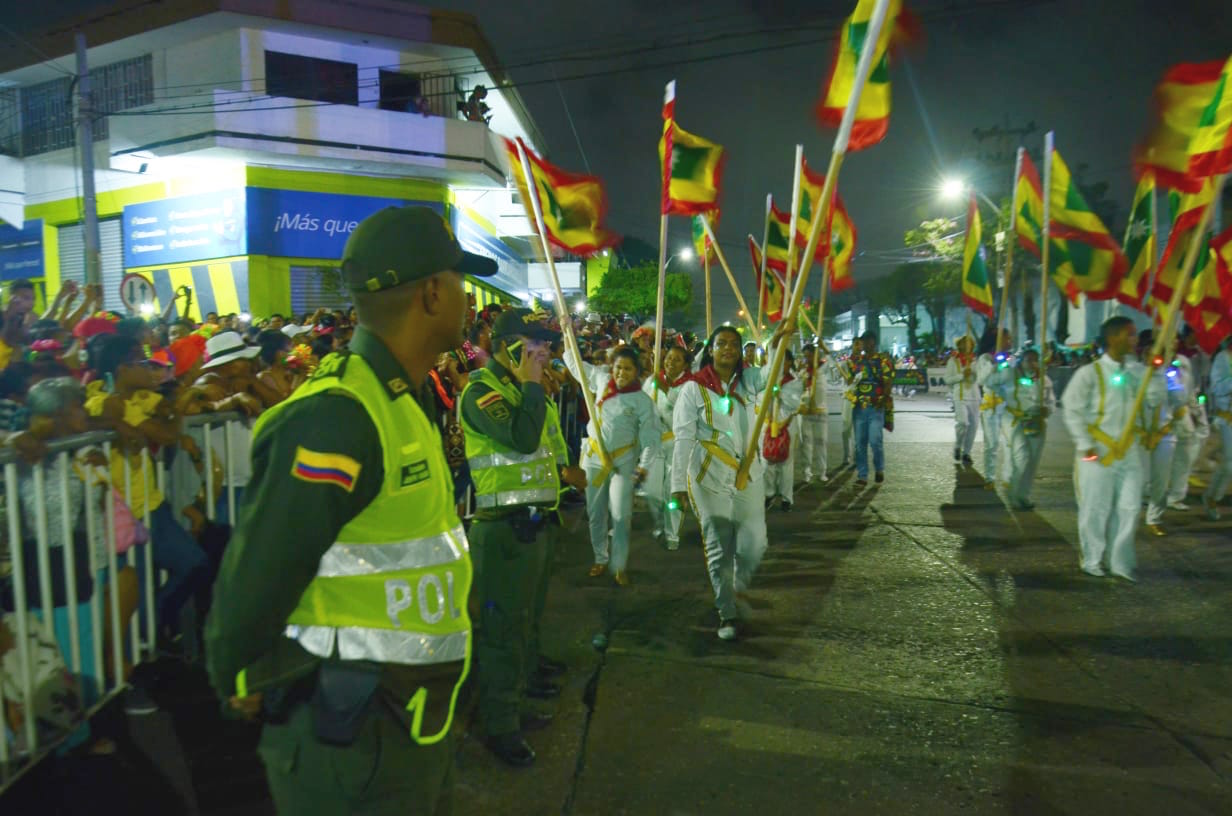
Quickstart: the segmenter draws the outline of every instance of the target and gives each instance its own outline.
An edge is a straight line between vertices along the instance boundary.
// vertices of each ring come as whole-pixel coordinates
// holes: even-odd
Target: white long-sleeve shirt
[[[800,413],[804,415],[817,416],[823,416],[827,414],[826,394],[830,385],[829,380],[832,375],[831,362],[827,360],[818,366],[815,376],[815,382],[811,392],[806,382],[807,376],[807,369],[802,370],[799,377],[802,391]]]
[[[1040,406],[1040,390],[1037,382],[1018,366],[1012,362],[1005,368],[995,368],[986,378],[982,384],[986,390],[991,389],[1003,400],[1011,416],[1019,417],[1024,414],[1037,414]],[[1052,380],[1044,374],[1044,407],[1050,411],[1055,409],[1056,399]]]
[[[1232,350],[1224,349],[1212,359],[1209,378],[1208,395],[1211,405],[1212,417],[1218,412],[1228,413],[1232,411]],[[1232,424],[1225,416],[1224,421]]]
[[[736,470],[730,463],[740,461],[748,445],[757,407],[755,396],[763,387],[766,372],[764,368],[744,368],[742,374],[724,387],[728,395],[724,412],[724,397],[692,380],[682,386],[677,397],[673,415],[673,429],[675,436],[671,489],[673,493],[685,491],[688,481],[714,492],[734,492]],[[759,445],[756,459],[751,463],[750,480],[759,479],[765,473]],[[722,451],[722,456],[716,455],[703,446],[703,442]]]
[[[613,465],[620,465],[634,457],[639,467],[646,468],[661,452],[659,424],[653,401],[642,391],[616,394],[603,401],[603,395],[611,376],[608,368],[595,366],[583,361],[584,381],[589,385],[596,402],[597,417],[592,416],[587,426],[587,435],[593,439],[600,435],[606,450],[610,455],[626,447],[630,449],[614,460]],[[600,458],[587,446],[583,446],[582,465],[596,465]],[[583,381],[570,356],[566,356],[566,362],[570,372],[579,382]]]
[[[956,354],[947,361],[943,381],[951,387],[951,392],[955,401],[979,403],[980,395],[974,372],[968,375]]]
[[[1100,435],[1107,439],[1118,440],[1129,419],[1142,378],[1147,375],[1147,368],[1138,361],[1127,358],[1123,363],[1118,363],[1106,354],[1095,361],[1078,369],[1070,380],[1062,398],[1063,416],[1066,427],[1079,453],[1094,449],[1101,457],[1109,452],[1108,445],[1097,440],[1092,428],[1098,429]],[[1152,377],[1143,409],[1135,419],[1135,427],[1142,427],[1144,417],[1148,416],[1165,400],[1165,388],[1162,375]],[[1132,444],[1138,444],[1136,435]]]
[[[649,377],[643,384],[643,392],[650,397],[655,407],[655,412],[659,422],[659,430],[661,437],[672,431],[673,414],[675,403],[684,382],[676,384],[665,389],[661,387],[655,377]]]
[[[800,410],[805,396],[803,386],[803,380],[799,378],[793,378],[791,381],[781,384],[773,402],[774,408],[772,416],[777,426],[781,426],[789,422]],[[758,393],[757,401],[760,406],[763,395]]]

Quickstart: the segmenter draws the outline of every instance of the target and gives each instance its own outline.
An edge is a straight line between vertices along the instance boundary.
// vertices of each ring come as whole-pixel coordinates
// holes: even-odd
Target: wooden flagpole
[[[1161,331],[1157,333],[1151,351],[1151,359],[1146,362],[1147,370],[1138,389],[1133,408],[1128,417],[1126,425],[1118,439],[1118,451],[1126,451],[1133,433],[1135,420],[1143,406],[1154,370],[1156,358],[1163,356],[1165,364],[1171,358],[1175,345],[1181,307],[1192,283],[1194,269],[1197,264],[1207,228],[1213,217],[1215,203],[1219,201],[1227,177],[1226,173],[1215,178],[1212,200],[1205,208],[1190,241],[1185,259],[1164,316]]]
[[[1153,249],[1150,262],[1148,285],[1146,289],[1146,295],[1139,304],[1139,309],[1145,312],[1158,274],[1159,254],[1160,243],[1157,230],[1157,204],[1156,185],[1153,185],[1151,194],[1150,221],[1151,238],[1153,245]]]
[[[660,244],[658,281],[657,286],[655,331],[654,354],[654,366],[653,371],[657,373],[661,368],[663,327],[665,296],[665,276],[667,259],[666,248],[668,221],[668,216],[665,212],[661,217],[659,238]]]
[[[517,145],[522,168],[530,193],[529,198],[535,220],[535,225],[550,273],[557,316],[564,336],[566,350],[573,358],[576,369],[580,375],[579,383],[589,415],[598,427],[598,414],[593,394],[584,374],[585,370],[572,325],[548,240],[541,204],[535,186],[535,179],[525,148],[519,139]],[[592,440],[605,470],[611,470],[612,461],[600,435]]]
[[[766,249],[768,241],[772,199],[772,195],[767,193],[766,202],[766,213],[764,225],[763,238],[761,245],[761,262],[759,272],[757,324],[760,331],[765,305],[765,283],[767,270]]]
[[[827,256],[825,273],[823,277],[818,309],[818,322],[814,325],[809,321],[811,329],[816,337],[813,350],[811,364],[813,373],[807,401],[807,405],[812,408],[815,396],[817,379],[819,375],[818,367],[820,352],[824,342],[820,328],[824,317],[829,286],[833,273],[833,245],[831,240],[831,251]],[[826,409],[823,403],[823,414]],[[805,312],[806,321],[808,319]]]
[[[709,246],[703,257],[704,278],[705,288],[705,307],[706,335],[708,339],[712,332],[712,306],[710,257]]]
[[[1051,189],[1054,143],[1054,132],[1050,131],[1045,134],[1043,193],[1043,223],[1041,227],[1041,290],[1039,306],[1040,312],[1040,369],[1041,375],[1038,379],[1039,399],[1039,406],[1045,405],[1045,389],[1048,360],[1048,298],[1050,239]]]
[[[799,274],[790,298],[790,307],[784,320],[786,331],[790,332],[795,323],[819,240],[822,224],[829,224],[838,177],[847,149],[861,96],[871,71],[874,52],[885,21],[890,0],[877,0],[866,31],[862,52],[857,67],[855,83],[836,137],[821,196],[822,206],[817,218],[813,223]],[[760,434],[768,412],[768,404],[773,394],[773,388],[767,388],[760,409],[757,413],[735,481],[735,488],[742,490],[747,486],[750,468],[757,455]],[[775,347],[767,383],[772,383],[778,380],[785,359],[786,343],[778,343]],[[828,276],[828,265],[824,274]]]
[[[727,277],[756,342],[760,342],[761,335],[759,326],[754,323],[752,314],[745,301],[736,279],[730,268],[719,244],[712,231],[707,214],[703,213],[699,217],[706,235],[714,248],[716,256]]]
[[[792,291],[792,277],[797,257],[796,240],[796,230],[800,205],[802,181],[803,144],[797,144],[795,148],[795,162],[791,203],[788,232],[788,256],[784,287],[784,291]]]
[[[1003,266],[1004,270],[996,347],[998,353],[1006,350],[1003,346],[1003,330],[1008,328],[1010,291],[1013,271],[1014,241],[1016,234],[1016,209],[1015,204],[1018,178],[1021,171],[1024,148],[1018,147],[1013,180],[1011,188],[1009,225],[1005,235],[1005,258]]]

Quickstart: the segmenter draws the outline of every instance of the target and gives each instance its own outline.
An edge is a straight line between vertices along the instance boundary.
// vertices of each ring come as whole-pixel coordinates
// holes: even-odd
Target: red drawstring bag
[[[771,424],[767,424],[763,439],[763,457],[766,462],[772,464],[780,464],[786,462],[790,454],[790,438],[787,425],[780,427],[778,436],[772,436]]]

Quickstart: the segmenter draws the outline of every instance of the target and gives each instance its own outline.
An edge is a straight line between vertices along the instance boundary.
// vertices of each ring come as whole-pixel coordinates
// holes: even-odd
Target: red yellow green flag
[[[1199,192],[1203,179],[1232,171],[1232,56],[1226,60],[1179,64],[1168,70],[1156,91],[1157,121],[1145,143],[1137,151],[1136,159],[1139,169],[1153,171],[1162,185],[1187,192]]]
[[[1203,267],[1194,280],[1185,300],[1182,311],[1185,321],[1194,329],[1196,341],[1207,353],[1214,354],[1222,342],[1232,335],[1232,300],[1225,291],[1232,286],[1232,282],[1229,278],[1229,262],[1232,258],[1232,227],[1211,241]]]
[[[889,54],[893,48],[914,37],[918,25],[912,15],[904,9],[901,0],[890,0],[886,18],[879,34],[874,53],[871,73],[860,97],[848,147],[849,151],[857,151],[878,143],[885,137],[888,128],[891,105],[891,91],[889,71]],[[856,83],[857,67],[877,0],[858,0],[855,10],[842,26],[833,64],[820,101],[816,108],[816,115],[823,125],[833,127],[839,126]]]
[[[707,259],[713,261],[715,257],[714,246],[707,235],[702,224],[702,214],[695,214],[692,219],[692,235],[695,251],[699,259]],[[706,215],[711,231],[717,238],[717,234],[720,217],[720,210],[716,209]]]
[[[1042,257],[1040,249],[1043,219],[1043,202],[1042,185],[1037,169],[1025,150],[1022,155],[1022,165],[1015,186],[1013,205],[1014,210],[1015,228],[1020,244],[1037,257]]]
[[[787,267],[789,248],[792,232],[791,216],[778,209],[772,202],[768,214],[768,221],[767,240],[765,250],[767,267],[772,267],[785,272]]]
[[[1092,300],[1110,299],[1116,295],[1128,265],[1125,256],[1098,216],[1090,209],[1058,151],[1054,150],[1051,158],[1052,170],[1050,197],[1050,233],[1051,273],[1057,285],[1076,306],[1080,294]]]
[[[1148,292],[1148,288],[1157,253],[1154,226],[1155,179],[1153,173],[1148,171],[1142,175],[1135,193],[1123,246],[1129,271],[1123,279],[1116,295],[1117,300],[1136,309],[1141,309]]]
[[[590,256],[619,243],[620,237],[604,226],[607,208],[607,199],[601,180],[595,176],[570,173],[552,165],[538,156],[522,142],[535,180],[535,192],[539,199],[548,241],[559,248],[579,256]],[[518,153],[517,143],[504,138],[504,145],[510,169],[532,225],[535,221],[530,193]]]
[[[1213,204],[1214,186],[1210,179],[1204,181],[1197,192],[1181,194],[1173,191],[1169,196],[1169,207],[1172,218],[1172,226],[1151,294],[1157,314],[1162,314],[1164,306],[1169,303],[1180,278],[1180,272],[1205,209]],[[1194,266],[1194,275],[1201,274],[1207,262],[1209,251],[1209,232],[1200,243],[1198,261]],[[1191,285],[1189,298],[1196,298],[1195,287]]]
[[[836,206],[831,218],[830,247],[832,262],[830,289],[835,292],[843,291],[854,285],[851,269],[851,264],[857,241],[857,231],[841,199],[836,196]]]
[[[763,287],[762,268],[762,252],[753,236],[749,234],[748,239],[755,279],[766,318],[772,322],[781,321],[784,302],[784,285],[779,276],[779,270],[767,258],[766,265],[766,275]]]
[[[667,84],[663,113],[663,131],[659,146],[662,177],[662,213],[690,215],[713,210],[718,207],[719,191],[724,162],[724,149],[717,144],[688,132],[678,126],[674,120],[675,80]]]
[[[976,199],[972,194],[969,205],[967,229],[964,247],[962,282],[962,300],[970,309],[991,319],[994,313],[992,296],[985,256],[985,250],[982,244],[982,225]]]

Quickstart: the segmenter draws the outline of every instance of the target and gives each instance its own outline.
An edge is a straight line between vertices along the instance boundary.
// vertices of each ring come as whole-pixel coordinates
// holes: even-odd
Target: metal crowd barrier
[[[143,523],[150,539],[121,554],[117,552],[116,507],[107,479],[82,481],[83,471],[73,465],[78,454],[89,449],[99,449],[108,463],[103,469],[110,477],[112,448],[118,439],[114,433],[96,432],[49,441],[45,461],[30,466],[10,448],[0,449],[0,463],[3,467],[4,548],[8,565],[0,558],[0,589],[7,583],[12,611],[4,614],[11,654],[0,653],[0,793],[74,733],[40,726],[35,683],[37,640],[56,647],[75,682],[85,720],[127,688],[124,659],[133,666],[152,657],[157,639],[156,588],[162,583],[154,568],[153,547],[157,546],[151,523],[149,501],[144,501]],[[224,484],[228,495],[228,523],[235,524],[234,451],[229,426],[249,427],[239,413],[188,416],[183,423],[184,433],[200,428],[199,446],[203,455],[207,519],[216,516],[211,430],[224,427]],[[152,467],[154,487],[170,502],[165,457],[142,450],[138,472],[124,456],[122,499],[131,508],[135,478],[149,486]],[[144,587],[139,587],[139,601],[128,627],[127,656],[122,634],[120,576],[122,566],[137,566],[137,558],[143,561]],[[59,498],[58,534],[64,584],[63,605],[55,604],[49,497]],[[78,602],[78,544],[84,540],[91,588],[89,601]],[[84,519],[84,539],[71,521],[72,479],[82,483],[80,519]],[[33,490],[33,524],[22,506],[21,490]],[[16,674],[17,699],[6,698],[4,678]],[[23,722],[18,729],[10,728],[10,707],[20,705]],[[111,633],[110,654],[104,655],[105,630]],[[27,549],[32,539],[34,559]],[[111,601],[104,607],[104,593]]]

